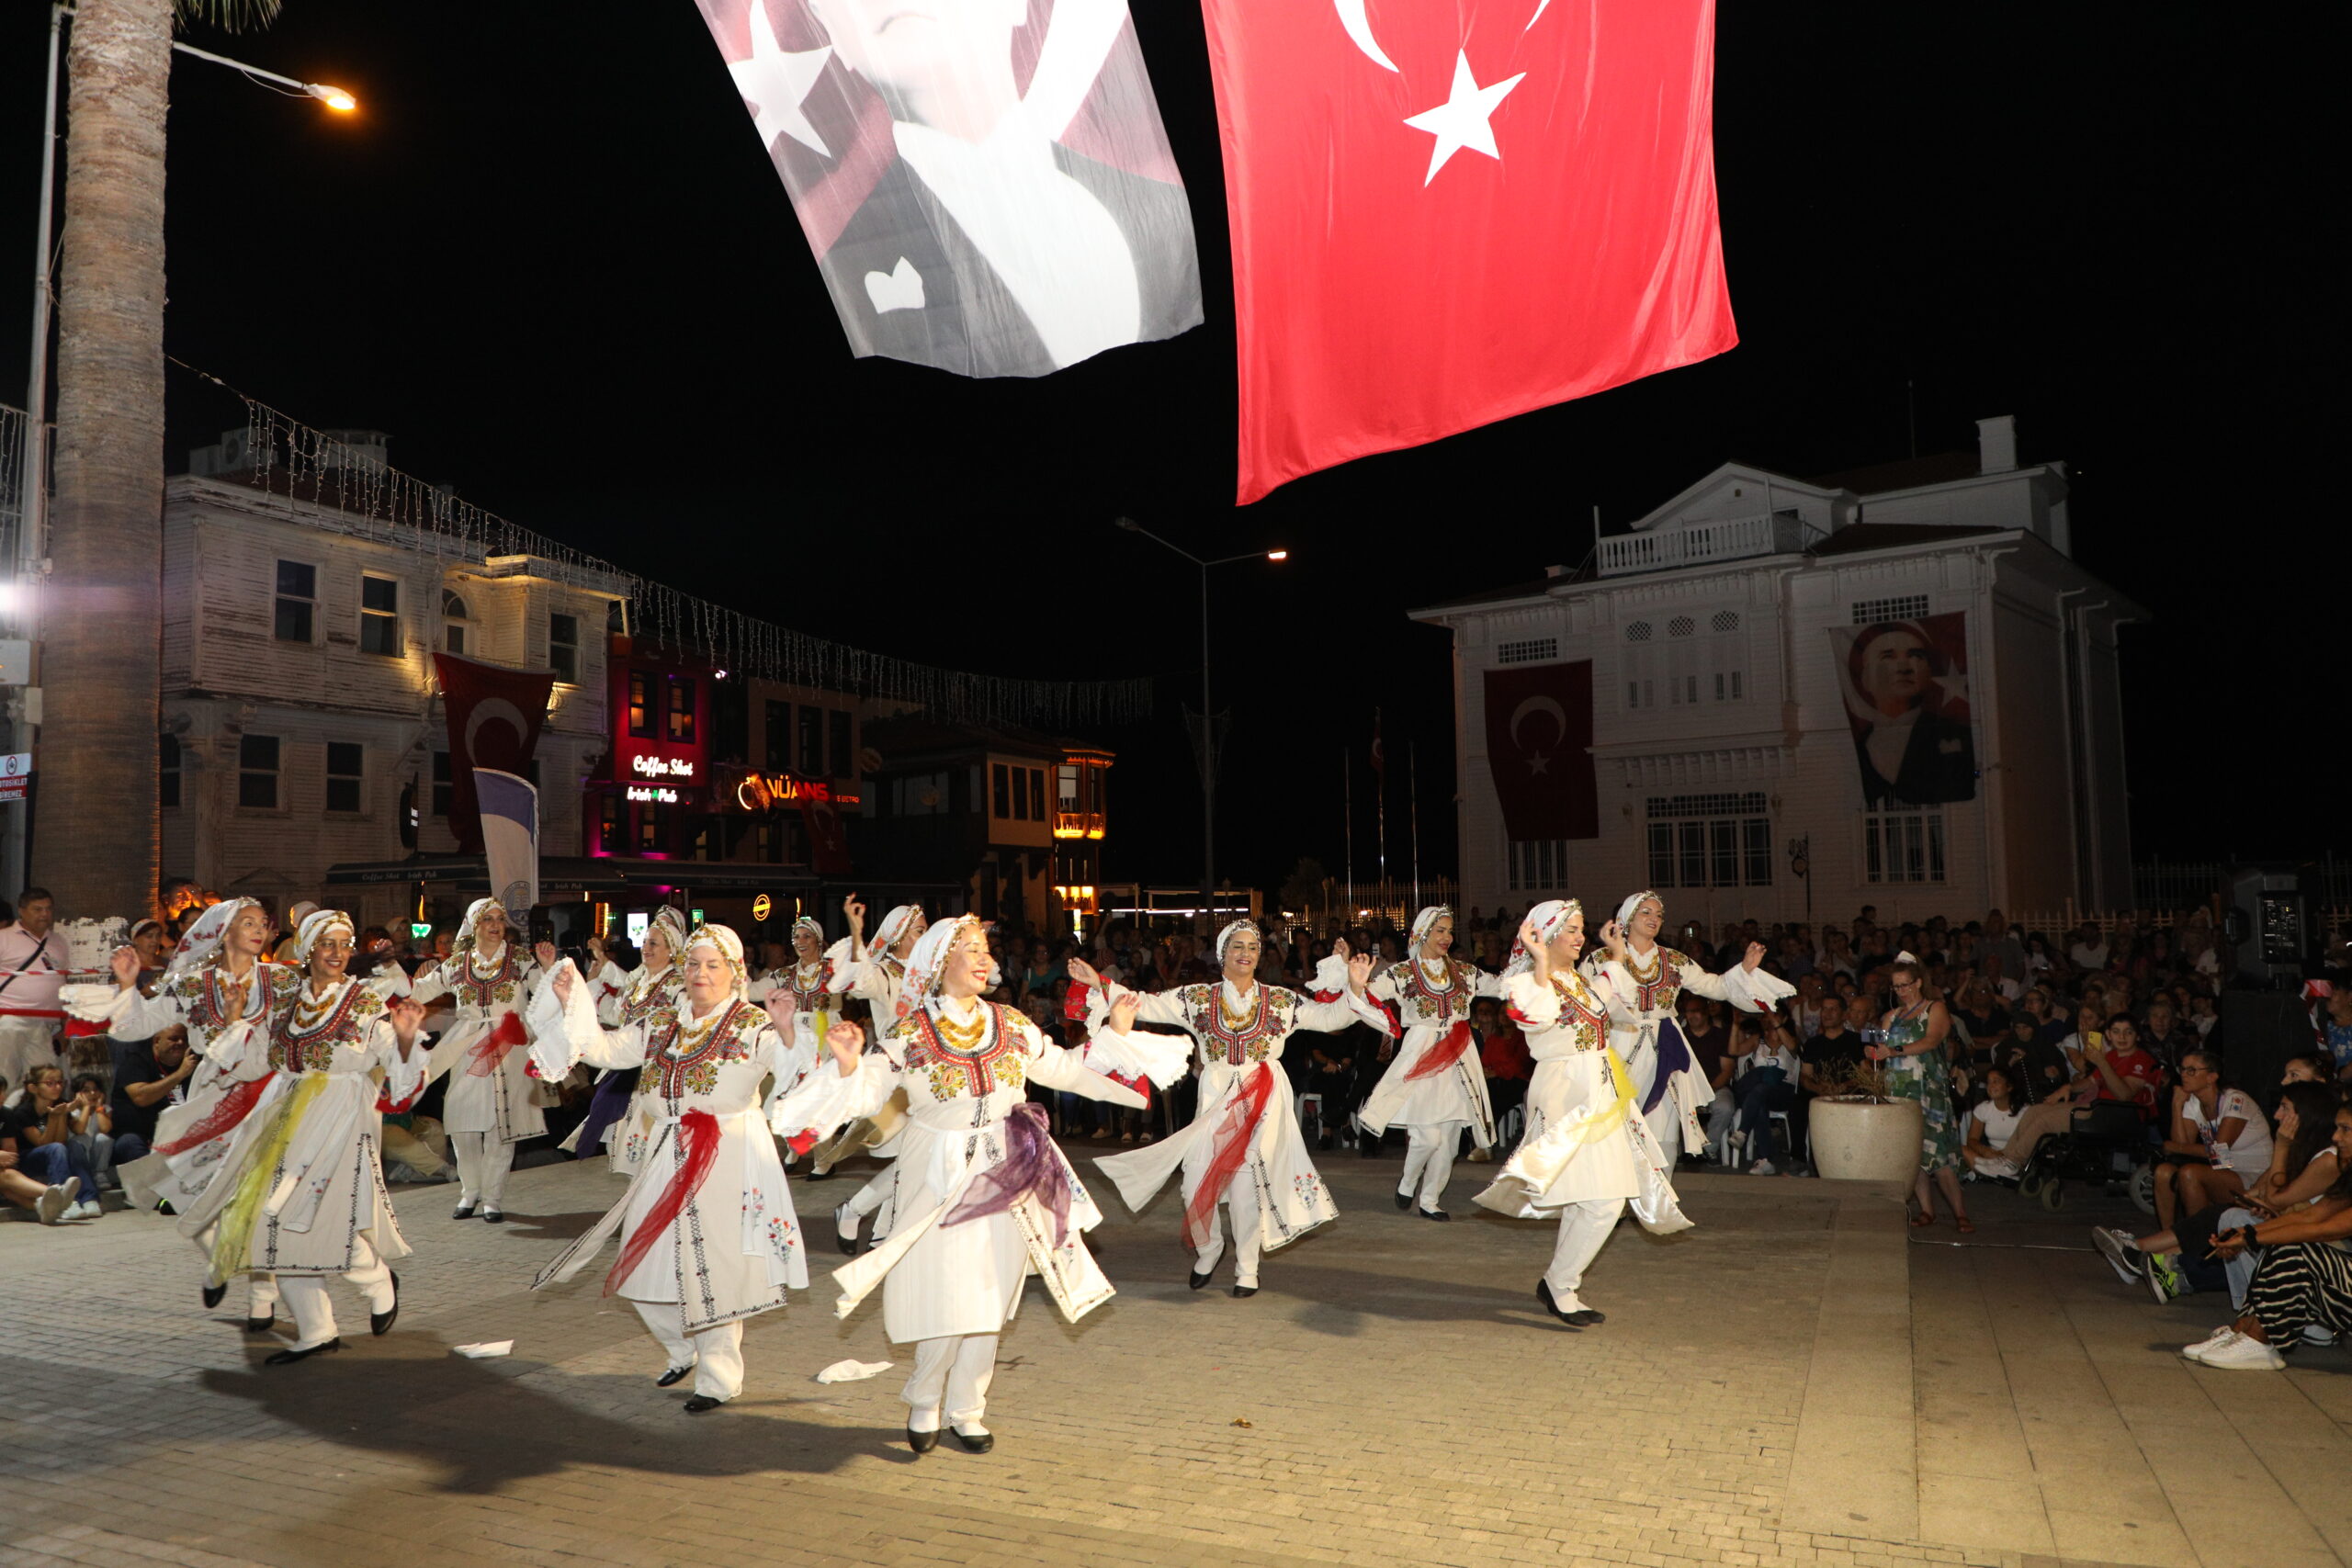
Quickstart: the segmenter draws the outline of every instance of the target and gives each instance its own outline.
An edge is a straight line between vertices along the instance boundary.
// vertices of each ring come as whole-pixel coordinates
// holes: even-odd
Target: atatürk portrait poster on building
[[[1837,677],[1849,722],[1864,799],[1871,807],[1930,805],[1974,799],[1976,770],[1967,680],[1968,667],[1964,612],[1953,612],[1903,620],[1828,628]]]

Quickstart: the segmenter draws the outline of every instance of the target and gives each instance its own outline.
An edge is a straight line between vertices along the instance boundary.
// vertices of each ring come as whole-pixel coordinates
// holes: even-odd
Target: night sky
[[[1302,853],[1340,869],[1342,749],[1356,753],[1358,873],[1369,874],[1373,821],[1363,764],[1375,704],[1386,713],[1391,870],[1406,867],[1406,755],[1419,752],[1423,869],[1453,867],[1449,640],[1402,612],[1583,558],[1594,503],[1616,529],[1726,458],[1805,476],[1905,456],[1973,445],[1977,416],[2016,413],[2023,461],[2069,461],[2077,557],[2156,615],[2123,635],[2135,852],[2298,856],[2335,843],[2329,667],[2280,655],[2331,641],[2344,559],[2319,460],[2342,446],[2340,219],[2328,53],[2267,14],[2207,6],[1725,5],[1718,39],[1717,157],[1728,273],[1743,344],[1719,359],[1410,452],[1356,462],[1234,509],[1232,313],[1221,170],[1200,15],[1190,0],[1130,0],[1199,230],[1208,323],[1178,341],[1125,348],[1039,381],[973,381],[848,353],[814,263],[705,27],[689,0],[358,4],[292,0],[273,29],[190,41],[358,95],[363,112],[343,119],[194,61],[174,73],[167,348],[311,424],[386,429],[394,463],[544,533],[756,614],[886,651],[998,674],[1159,676],[1155,720],[1094,737],[1118,749],[1109,874],[1179,883],[1199,872],[1199,800],[1176,704],[1197,699],[1198,604],[1191,569],[1111,525],[1123,512],[1205,556],[1283,545],[1292,560],[1216,572],[1217,702],[1235,710],[1220,816],[1221,871],[1272,886]],[[0,18],[0,257],[30,260],[44,4],[9,0]],[[172,461],[243,419],[235,401],[174,371]],[[0,294],[0,401],[22,403],[28,275]]]

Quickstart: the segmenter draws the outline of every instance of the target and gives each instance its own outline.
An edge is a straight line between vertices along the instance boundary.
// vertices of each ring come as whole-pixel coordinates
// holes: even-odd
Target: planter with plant
[[[1868,1061],[1835,1070],[1827,1077],[1827,1091],[1813,1100],[1810,1110],[1811,1160],[1817,1175],[1826,1179],[1909,1181],[1917,1175],[1923,1134],[1922,1111],[1917,1101],[1891,1093],[1883,1068]]]

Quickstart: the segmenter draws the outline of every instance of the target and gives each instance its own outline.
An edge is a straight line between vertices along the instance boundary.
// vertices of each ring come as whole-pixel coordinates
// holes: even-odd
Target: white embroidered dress
[[[153,1144],[157,1152],[246,1103],[248,1116],[261,1090],[253,1087],[270,1075],[266,1053],[246,1050],[248,1034],[267,1032],[271,967],[255,962],[241,988],[222,965],[205,964],[159,988],[153,998],[141,997],[136,990],[118,990],[101,1018],[111,1038],[143,1041],[175,1024],[186,1028],[189,1052],[198,1059],[180,1103],[164,1107],[158,1115]],[[144,1205],[169,1202],[176,1212],[185,1212],[203,1191],[231,1148],[237,1126],[232,1124],[199,1143],[170,1154],[154,1152],[119,1169],[127,1190]]]
[[[1628,947],[1631,963],[1618,961],[1603,952],[1586,956],[1581,972],[1608,1007],[1609,1043],[1628,1067],[1638,1101],[1650,1102],[1657,1077],[1660,1027],[1675,1021],[1680,995],[1685,991],[1712,999],[1727,1000],[1751,1010],[1769,1008],[1795,990],[1766,971],[1736,968],[1721,976],[1710,973],[1681,953],[1659,944],[1645,955]],[[1680,1054],[1684,1065],[1670,1070],[1666,1090],[1647,1114],[1651,1128],[1661,1142],[1679,1126],[1680,1148],[1698,1149],[1706,1143],[1698,1119],[1714,1095],[1699,1066],[1685,1048]]]
[[[1477,1040],[1468,1025],[1472,1003],[1478,998],[1499,998],[1505,994],[1501,978],[1448,957],[1433,970],[1422,960],[1408,959],[1388,968],[1366,987],[1374,1000],[1394,1009],[1402,1039],[1380,1080],[1358,1114],[1364,1125],[1377,1135],[1392,1126],[1412,1128],[1467,1124],[1477,1147],[1491,1147],[1497,1134]],[[1434,1054],[1455,1052],[1456,1030],[1467,1036],[1446,1066],[1423,1072]]]
[[[455,1016],[433,1048],[428,1076],[447,1075],[441,1121],[447,1133],[485,1134],[509,1145],[542,1134],[546,1131],[542,1104],[552,1091],[531,1079],[526,1069],[526,1053],[520,1042],[502,1050],[489,1043],[499,1031],[526,1033],[521,1017],[538,971],[536,963],[510,941],[494,962],[485,964],[470,945],[414,977],[409,995],[422,1004],[447,994],[455,1004]],[[483,1049],[499,1051],[494,1067]]]

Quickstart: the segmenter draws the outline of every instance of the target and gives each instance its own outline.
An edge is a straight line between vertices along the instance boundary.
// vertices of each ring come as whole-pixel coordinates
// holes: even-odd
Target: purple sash
[[[1662,1101],[1670,1078],[1675,1073],[1696,1070],[1696,1062],[1679,1026],[1669,1019],[1659,1021],[1655,1046],[1656,1066],[1652,1084],[1643,1100],[1641,1110],[1645,1115]]]

